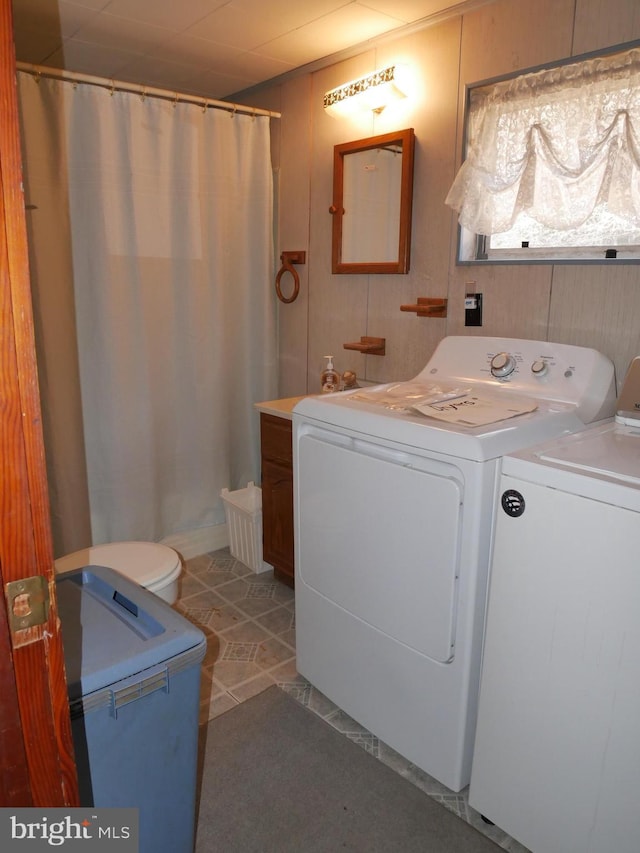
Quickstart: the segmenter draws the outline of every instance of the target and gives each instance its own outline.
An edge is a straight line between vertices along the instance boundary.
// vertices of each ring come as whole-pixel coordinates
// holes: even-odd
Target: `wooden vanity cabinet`
[[[288,419],[261,412],[260,421],[262,475],[261,480],[262,498],[263,548],[263,559],[274,567],[274,573],[277,578],[290,585],[294,586],[294,545],[293,498],[292,422]]]

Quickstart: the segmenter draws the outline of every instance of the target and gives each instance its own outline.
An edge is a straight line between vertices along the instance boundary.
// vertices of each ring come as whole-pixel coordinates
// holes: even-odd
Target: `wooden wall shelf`
[[[420,317],[447,317],[447,304],[448,300],[445,298],[427,298],[419,297],[416,304],[409,305],[409,304],[400,306],[401,311],[416,313]]]
[[[364,354],[379,355],[385,355],[386,345],[386,339],[378,337],[362,336],[360,342],[344,343],[343,348],[345,349],[358,351]]]

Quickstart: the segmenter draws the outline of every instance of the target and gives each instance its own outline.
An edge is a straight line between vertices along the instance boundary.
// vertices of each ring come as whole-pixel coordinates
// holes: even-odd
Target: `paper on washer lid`
[[[454,399],[439,401],[426,404],[420,402],[412,407],[423,415],[459,425],[473,427],[494,423],[536,410],[538,405],[534,400],[518,397],[511,395],[500,398],[484,394],[475,394],[471,393],[460,396]]]
[[[410,412],[419,404],[421,405],[454,398],[470,393],[471,387],[460,388],[449,383],[426,383],[412,381],[408,382],[401,382],[368,389],[363,389],[351,394],[349,399],[359,401],[376,404],[393,411]]]

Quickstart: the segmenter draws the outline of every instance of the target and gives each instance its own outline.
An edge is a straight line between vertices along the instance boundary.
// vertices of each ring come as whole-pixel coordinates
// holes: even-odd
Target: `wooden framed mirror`
[[[415,138],[413,128],[398,131],[341,144],[334,146],[333,203],[329,210],[333,216],[332,239],[332,273],[337,274],[371,273],[386,274],[405,274],[409,272]]]

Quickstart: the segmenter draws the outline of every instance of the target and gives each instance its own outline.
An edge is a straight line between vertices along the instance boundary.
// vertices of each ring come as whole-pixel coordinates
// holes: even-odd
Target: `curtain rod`
[[[35,65],[23,62],[16,62],[17,70],[32,74],[37,77],[50,77],[72,82],[84,83],[99,86],[113,90],[140,94],[144,96],[151,96],[173,101],[192,103],[205,108],[214,108],[226,110],[232,113],[239,112],[254,115],[264,115],[274,118],[281,118],[281,113],[219,100],[185,94],[159,88],[150,87],[139,84],[114,80],[50,67]]]

